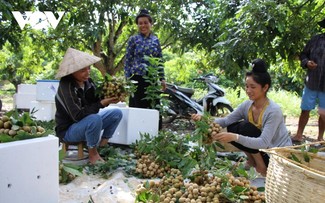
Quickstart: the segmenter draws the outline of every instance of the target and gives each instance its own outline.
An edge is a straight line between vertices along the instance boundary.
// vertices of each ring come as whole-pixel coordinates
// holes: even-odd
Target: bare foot
[[[266,177],[267,172],[267,168],[265,167],[255,167],[256,171],[262,175],[264,177]]]
[[[303,142],[301,141],[303,141],[303,137],[301,136],[295,135],[297,136],[291,137],[292,142],[293,141]]]
[[[101,139],[100,143],[99,144],[100,147],[103,147],[107,145],[108,143],[108,139]]]
[[[104,163],[105,162],[103,158],[99,156],[99,154],[96,155],[91,157],[89,157],[89,162],[94,165],[95,164],[100,163]]]
[[[89,162],[92,164],[97,164],[95,163],[99,161],[104,162],[104,160],[102,159],[97,151],[96,147],[92,147],[94,148],[88,148],[89,156]]]

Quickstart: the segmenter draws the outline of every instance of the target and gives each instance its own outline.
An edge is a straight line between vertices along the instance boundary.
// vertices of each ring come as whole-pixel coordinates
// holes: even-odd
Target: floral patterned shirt
[[[145,54],[146,55],[152,57],[157,57],[162,58],[162,52],[159,40],[155,35],[151,34],[147,37],[139,33],[139,34],[133,36],[129,39],[127,47],[126,56],[125,67],[124,67],[126,79],[132,76],[133,75],[138,75],[142,76],[146,74],[147,68],[146,70],[146,66],[150,65],[149,62],[144,59]],[[164,74],[163,69],[160,69],[160,76],[163,80]]]

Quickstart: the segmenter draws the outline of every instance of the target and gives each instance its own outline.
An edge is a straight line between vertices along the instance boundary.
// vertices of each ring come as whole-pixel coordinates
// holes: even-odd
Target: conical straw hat
[[[63,77],[70,74],[82,69],[95,63],[101,60],[101,58],[97,57],[81,51],[72,48],[68,48],[60,65],[56,77],[57,78]]]

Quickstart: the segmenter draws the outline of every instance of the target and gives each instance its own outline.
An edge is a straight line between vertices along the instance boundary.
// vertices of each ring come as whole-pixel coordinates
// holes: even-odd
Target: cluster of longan
[[[30,126],[26,125],[21,127],[16,125],[13,125],[12,122],[8,116],[4,115],[1,117],[0,118],[0,135],[2,134],[9,135],[13,137],[17,135],[18,132],[26,132],[30,134],[40,135],[45,132],[45,129],[43,127],[39,126]]]
[[[170,171],[170,167],[166,166],[166,167],[161,166],[161,165],[154,161],[153,157],[152,157],[149,155],[141,155],[141,157],[137,160],[136,167],[136,172],[142,175],[142,177],[149,178],[158,177],[160,178],[164,176],[166,172]]]
[[[205,171],[200,171],[196,173],[193,173],[194,181],[192,182],[186,182],[178,169],[171,169],[169,174],[165,176],[158,182],[151,180],[149,183],[149,187],[146,187],[145,184],[139,185],[137,191],[136,189],[137,194],[150,191],[155,194],[159,195],[159,203],[174,203],[178,202],[183,203],[217,203],[221,202],[226,203],[230,202],[223,193],[225,185],[230,189],[234,188],[238,186],[244,189],[240,196],[246,196],[242,200],[242,202],[247,203],[258,203],[265,202],[265,198],[264,193],[257,191],[257,187],[250,185],[250,181],[243,177],[235,177],[231,174],[227,174],[226,176],[222,178],[210,175]]]
[[[102,94],[103,98],[116,97],[121,101],[124,101],[128,95],[128,94],[125,87],[128,86],[123,78],[115,77],[111,77],[113,78],[107,79],[105,80],[102,87]]]
[[[209,120],[208,123],[209,127],[208,132],[204,138],[203,137],[203,142],[206,144],[211,144],[213,141],[213,136],[214,136],[220,132],[221,132],[222,128],[218,123],[213,122],[213,120]]]

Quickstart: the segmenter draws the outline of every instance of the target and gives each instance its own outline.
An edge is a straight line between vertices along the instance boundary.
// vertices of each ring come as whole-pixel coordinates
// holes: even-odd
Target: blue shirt
[[[131,37],[130,38],[127,45],[126,56],[125,67],[124,67],[126,79],[132,76],[133,75],[138,75],[142,76],[146,74],[147,68],[146,70],[146,66],[150,65],[149,62],[144,59],[145,54],[146,55],[152,57],[157,57],[162,58],[162,52],[159,40],[155,35],[151,34],[147,37],[139,33],[140,34],[135,35]],[[164,74],[163,69],[160,69],[160,76],[163,80]]]

